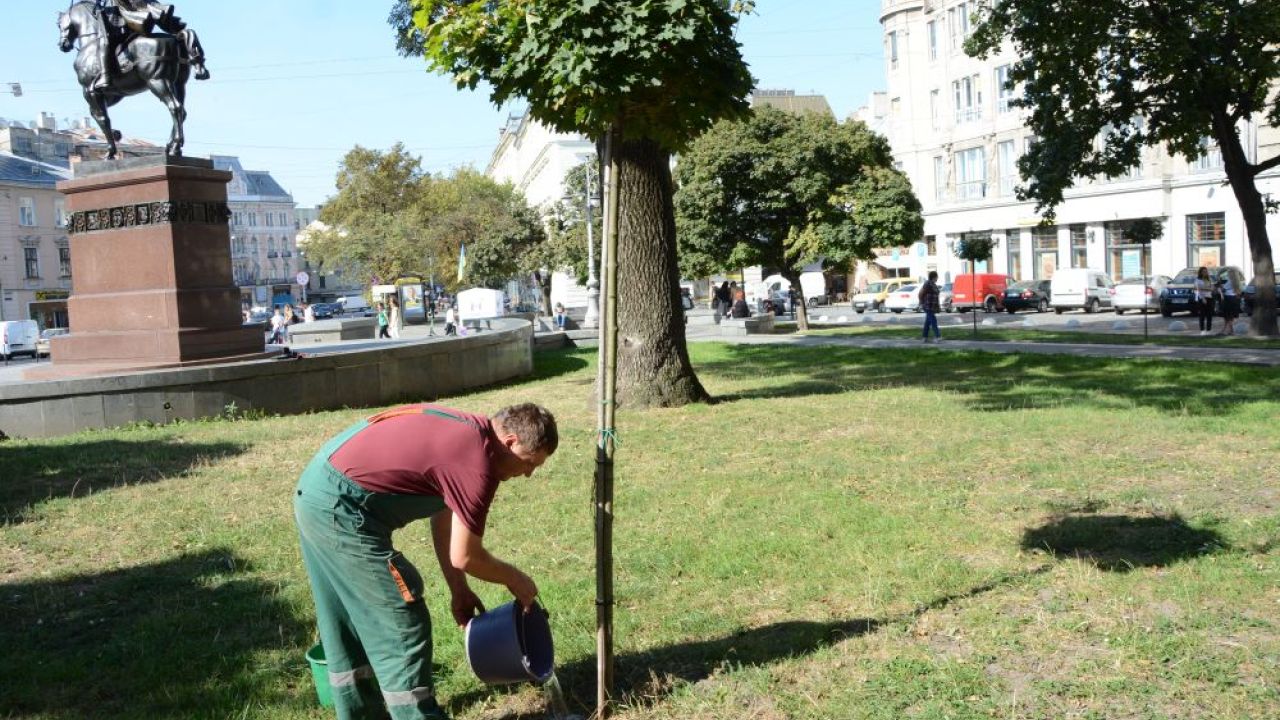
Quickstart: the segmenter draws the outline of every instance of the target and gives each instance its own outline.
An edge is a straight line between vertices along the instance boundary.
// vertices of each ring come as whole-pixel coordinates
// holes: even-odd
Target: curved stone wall
[[[528,375],[533,371],[531,323],[517,319],[493,320],[492,330],[466,336],[287,360],[271,360],[78,379],[0,385],[0,431],[11,437],[51,437],[88,429],[115,427],[141,421],[164,423],[179,419],[196,419],[221,415],[233,404],[240,411],[255,410],[281,414],[427,400]]]

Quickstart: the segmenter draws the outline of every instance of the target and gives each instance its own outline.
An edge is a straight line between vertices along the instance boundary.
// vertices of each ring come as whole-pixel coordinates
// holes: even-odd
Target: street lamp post
[[[592,168],[588,168],[586,175],[585,192],[586,216],[586,229],[588,257],[587,306],[582,326],[586,329],[596,329],[599,324],[599,282],[597,277],[594,256],[594,244],[592,210]]]

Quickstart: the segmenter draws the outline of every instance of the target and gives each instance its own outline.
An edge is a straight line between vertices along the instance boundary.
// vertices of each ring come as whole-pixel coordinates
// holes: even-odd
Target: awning
[[[875,258],[873,262],[883,268],[889,270],[908,269],[912,266],[910,260],[905,254],[894,260],[891,256],[883,256]]]

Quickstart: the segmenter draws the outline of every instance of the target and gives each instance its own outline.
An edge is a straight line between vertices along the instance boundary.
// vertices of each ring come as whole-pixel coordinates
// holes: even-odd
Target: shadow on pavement
[[[879,619],[861,618],[823,622],[792,620],[744,630],[718,638],[669,645],[638,652],[619,654],[615,660],[615,681],[614,696],[620,705],[630,705],[641,699],[647,703],[660,702],[683,684],[701,681],[725,666],[765,666],[781,660],[814,653],[848,639],[873,633],[885,626],[909,622],[929,611],[1023,582],[1048,571],[1052,566],[1044,565],[1030,570],[1004,575],[964,591],[939,597],[899,615]],[[587,716],[594,710],[596,693],[596,659],[588,657],[558,667],[556,672],[572,710]],[[470,693],[450,700],[450,710],[456,712],[505,691],[499,688]],[[547,717],[541,708],[534,711],[512,711],[491,720],[532,720]]]
[[[134,441],[107,439],[44,444],[31,444],[19,441],[0,443],[0,524],[15,524],[28,520],[34,508],[46,500],[65,497],[81,497],[113,487],[150,483],[185,475],[193,466],[238,455],[246,450],[245,446],[231,442],[189,443],[166,438]]]
[[[1190,527],[1180,516],[1158,517],[1140,517],[1120,515],[1072,515],[1054,519],[1042,526],[1025,530],[1021,545],[1024,550],[1047,552],[1059,557],[1077,558],[1091,563],[1103,570],[1123,573],[1142,568],[1157,568],[1229,549],[1228,543],[1215,530]]]
[[[296,620],[292,608],[278,598],[278,585],[247,577],[248,565],[229,550],[216,548],[151,564],[61,578],[0,585],[0,667],[6,668],[4,682],[0,684],[0,714],[6,717],[179,718],[203,716],[207,709],[246,707],[246,702],[263,705],[288,703],[288,697],[271,697],[255,658],[262,649],[304,647],[312,629]],[[305,679],[299,654],[299,683]]]
[[[1139,406],[1188,415],[1220,416],[1239,404],[1280,396],[1280,375],[1272,368],[1205,363],[1165,362],[1150,360],[1085,358],[1072,356],[970,352],[929,353],[914,349],[720,345],[708,351],[718,357],[708,362],[696,362],[696,370],[740,382],[755,382],[753,387],[719,396],[717,402],[770,398],[783,398],[902,387],[928,388],[963,395],[974,410],[1001,411],[1072,405],[1109,408]],[[764,384],[761,379],[783,380],[782,384]]]

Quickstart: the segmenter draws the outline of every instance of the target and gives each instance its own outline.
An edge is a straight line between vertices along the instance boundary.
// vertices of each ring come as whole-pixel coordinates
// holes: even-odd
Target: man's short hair
[[[928,274],[928,279],[931,280],[935,280],[939,277],[937,271],[930,271]]]
[[[534,403],[522,403],[502,408],[493,417],[493,422],[501,427],[502,432],[515,434],[524,447],[533,452],[544,452],[548,455],[553,454],[558,446],[558,432],[556,420],[548,410]]]

